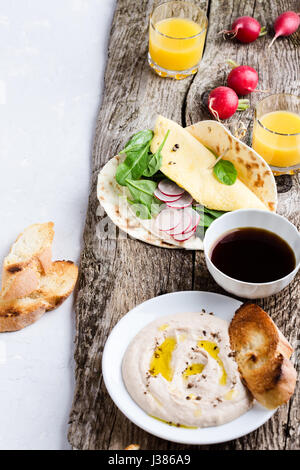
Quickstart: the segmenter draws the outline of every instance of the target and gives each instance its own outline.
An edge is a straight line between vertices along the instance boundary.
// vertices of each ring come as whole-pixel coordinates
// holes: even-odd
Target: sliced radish
[[[179,211],[167,208],[162,210],[157,217],[155,221],[156,225],[160,231],[168,231],[175,228],[181,221],[181,216]]]
[[[194,230],[196,230],[201,218],[201,215],[191,207],[189,207],[183,210],[190,215],[191,219],[191,224],[188,228],[188,229],[184,231],[184,233],[188,233]]]
[[[190,227],[192,222],[192,218],[190,214],[184,210],[177,210],[177,213],[180,214],[180,221],[178,225],[174,228],[168,231],[170,235],[174,236],[182,234],[186,231],[188,231]]]
[[[193,236],[194,236],[196,230],[194,228],[194,230],[187,233],[186,233],[175,235],[173,237],[175,241],[181,242],[185,241],[189,239]]]
[[[165,180],[160,181],[158,185],[159,190],[164,194],[167,196],[180,196],[184,194],[185,190],[182,188],[181,188],[175,183],[167,179],[163,179]]]
[[[174,202],[181,198],[181,195],[173,196],[167,196],[161,192],[157,187],[156,190],[154,192],[155,197],[160,200],[167,203],[167,202],[169,203]]]
[[[192,204],[193,200],[192,195],[191,197],[186,191],[180,198],[175,201],[171,202],[166,201],[168,207],[176,209],[181,209],[189,207]]]

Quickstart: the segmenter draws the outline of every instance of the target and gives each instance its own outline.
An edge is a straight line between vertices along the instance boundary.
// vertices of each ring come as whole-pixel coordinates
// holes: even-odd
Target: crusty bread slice
[[[235,353],[235,358],[237,362],[241,376],[250,391],[257,401],[267,408],[272,409],[276,408],[289,400],[294,391],[296,382],[296,372],[289,358],[294,350],[265,311],[255,304],[250,303],[246,303],[237,310],[233,319],[229,327],[229,332],[231,347]]]
[[[47,311],[52,310],[62,303],[72,292],[76,283],[78,275],[78,268],[72,261],[55,261],[46,275],[41,276],[38,290],[31,293],[29,296],[11,301],[7,301],[0,297],[0,332],[17,331],[35,322]]]
[[[25,297],[38,288],[41,274],[46,274],[51,267],[52,251],[52,244],[54,235],[53,222],[31,225],[20,235],[12,246],[10,252],[4,261],[2,276],[2,288],[1,295],[4,300],[13,300],[19,298]]]

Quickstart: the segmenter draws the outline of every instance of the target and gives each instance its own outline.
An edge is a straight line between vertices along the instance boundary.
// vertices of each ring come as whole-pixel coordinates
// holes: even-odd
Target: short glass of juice
[[[148,61],[150,66],[154,69],[156,73],[163,77],[169,77],[177,79],[182,79],[197,72],[202,57],[208,22],[206,15],[201,9],[191,2],[183,1],[170,1],[160,5],[154,9],[150,17],[149,36],[149,46]]]
[[[292,174],[300,170],[300,97],[295,95],[287,94],[282,94],[271,95],[261,100],[256,107],[255,112],[252,145],[253,149],[259,153],[271,167],[272,171],[276,174]]]

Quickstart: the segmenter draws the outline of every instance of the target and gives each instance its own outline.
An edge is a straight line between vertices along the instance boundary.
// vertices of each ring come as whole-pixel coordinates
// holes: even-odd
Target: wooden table
[[[209,117],[204,98],[208,90],[225,83],[229,69],[225,62],[226,58],[234,59],[237,63],[252,65],[260,75],[259,88],[294,93],[299,92],[299,32],[288,38],[277,40],[271,49],[267,48],[272,34],[272,22],[280,12],[290,9],[297,10],[297,1],[215,0],[196,2],[206,10],[209,22],[205,53],[198,74],[181,81],[158,78],[146,64],[148,19],[154,4],[153,0],[118,0],[111,31],[103,101],[98,117],[94,143],[91,191],[84,235],[84,246],[81,257],[80,277],[76,306],[76,389],[70,418],[69,441],[77,449],[121,449],[132,443],[138,443],[142,449],[185,449],[189,447],[158,439],[135,426],[117,409],[107,393],[101,374],[101,358],[104,345],[112,328],[125,313],[136,305],[152,297],[169,292],[192,289],[216,292],[222,292],[208,273],[202,252],[191,252],[158,248],[120,236],[122,232],[116,231],[117,237],[100,237],[105,221],[105,214],[99,209],[96,194],[97,175],[104,163],[119,150],[130,135],[138,130],[153,127],[155,116],[160,113],[186,126]],[[300,392],[298,388],[287,406],[282,406],[265,425],[245,437],[219,445],[198,447],[204,449],[299,449]],[[257,302],[268,312],[295,347],[299,336],[299,276],[291,285],[277,295]],[[235,18],[243,15],[252,15],[270,30],[269,35],[259,39],[253,44],[243,45],[234,41],[224,41],[218,32],[230,26]],[[278,177],[279,203],[278,212],[300,227],[299,204],[300,198],[299,177]],[[237,119],[246,123],[248,131],[245,141],[249,141],[253,117],[253,106],[263,95],[254,92],[250,97],[252,106],[249,111],[235,115],[227,124]]]

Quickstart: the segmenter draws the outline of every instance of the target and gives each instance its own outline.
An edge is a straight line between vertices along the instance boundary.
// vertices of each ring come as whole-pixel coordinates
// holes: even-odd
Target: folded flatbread
[[[155,152],[169,129],[169,135],[165,145],[161,151],[162,161],[161,171],[168,177],[191,194],[196,201],[209,209],[228,211],[244,208],[256,208],[266,210],[275,211],[277,204],[277,194],[275,180],[269,167],[263,159],[252,149],[237,139],[220,123],[216,121],[202,121],[185,129],[174,122],[159,115],[155,124],[154,135],[151,145],[151,151]],[[203,249],[202,239],[195,235],[186,241],[178,242],[172,237],[166,233],[158,230],[155,223],[155,218],[144,220],[137,217],[128,201],[130,194],[127,187],[119,185],[116,181],[115,176],[118,165],[124,160],[125,155],[116,156],[109,160],[99,173],[97,191],[98,199],[112,222],[131,237],[156,246],[168,248]],[[212,166],[216,160],[209,148],[219,155],[229,148],[224,159],[229,160],[235,165],[238,175],[236,182],[230,186],[220,183],[213,174]]]

